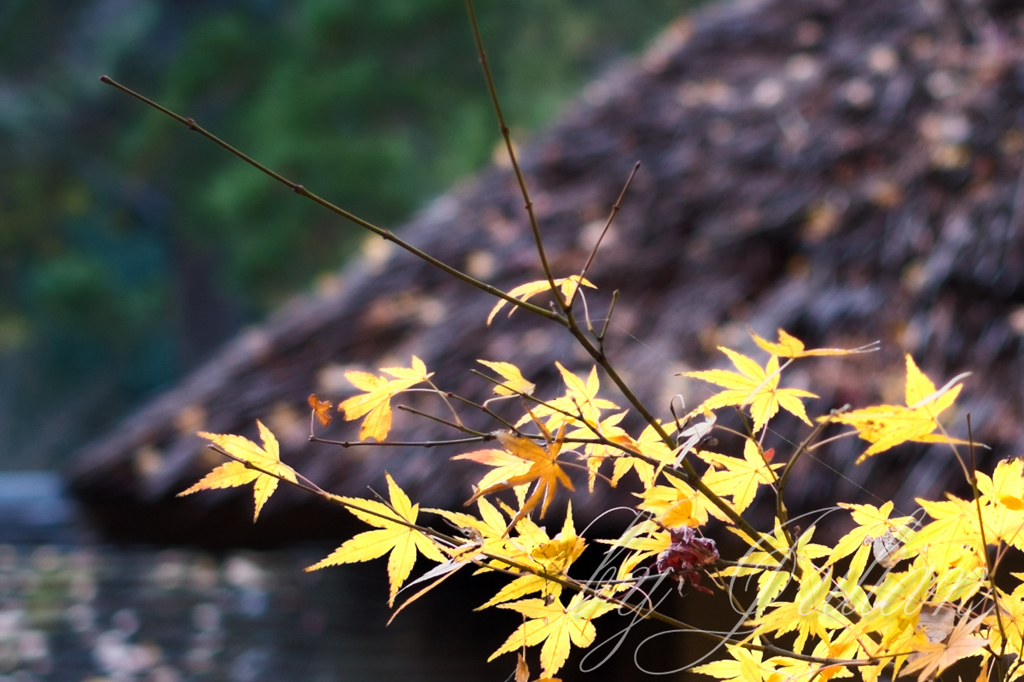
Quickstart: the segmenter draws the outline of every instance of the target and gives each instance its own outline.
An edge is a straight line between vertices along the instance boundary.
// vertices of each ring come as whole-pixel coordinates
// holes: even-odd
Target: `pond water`
[[[516,657],[507,654],[488,664],[485,659],[517,628],[517,615],[506,610],[472,611],[505,584],[501,575],[448,581],[403,612],[388,626],[386,559],[306,573],[303,569],[326,556],[336,544],[306,545],[273,551],[207,551],[191,548],[113,546],[97,541],[90,529],[80,526],[74,505],[64,498],[56,473],[0,473],[0,682],[291,682],[423,682],[511,681]],[[700,657],[707,646],[688,636],[662,637],[664,628],[647,622],[631,630],[621,649],[593,672],[581,673],[580,665],[594,666],[575,652],[558,676],[565,681],[654,679],[638,673],[639,668],[663,673]],[[693,592],[677,602],[686,609],[677,613],[724,614],[719,630],[736,624],[727,600]],[[589,653],[603,659],[629,620],[607,616]],[[538,650],[534,647],[528,655],[536,678]],[[660,674],[657,679],[690,680],[703,678]],[[640,643],[655,632],[660,634],[640,651]]]
[[[439,599],[456,603],[408,609],[389,626],[384,562],[305,573],[302,569],[324,557],[333,546],[306,546],[280,551],[214,553],[185,548],[116,547],[89,541],[88,530],[74,526],[74,508],[61,496],[59,479],[50,473],[0,474],[0,682],[62,681],[173,682],[183,680],[246,682],[283,679],[322,682],[353,680],[459,680],[506,679],[515,661],[485,665],[486,657],[504,638],[471,622],[474,604],[450,589]]]

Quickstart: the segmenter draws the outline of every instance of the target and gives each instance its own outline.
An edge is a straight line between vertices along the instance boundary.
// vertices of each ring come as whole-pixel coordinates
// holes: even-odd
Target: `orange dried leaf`
[[[329,412],[332,406],[331,401],[321,401],[315,394],[311,394],[308,399],[308,402],[318,420],[322,426],[328,426],[333,419]]]
[[[524,472],[506,477],[479,489],[467,502],[468,505],[487,494],[536,482],[533,493],[525,501],[509,525],[509,529],[515,527],[516,523],[540,503],[542,518],[561,483],[570,490],[574,490],[571,480],[557,462],[564,436],[564,426],[558,437],[545,448],[529,439],[506,432],[497,432],[496,437],[513,460],[500,456],[500,451],[486,451],[459,457],[481,461],[478,457],[482,455],[494,462],[505,471],[511,471],[511,464],[519,470],[526,468]],[[489,481],[493,479],[493,472],[480,481]],[[514,465],[515,460],[519,460],[520,465]]]

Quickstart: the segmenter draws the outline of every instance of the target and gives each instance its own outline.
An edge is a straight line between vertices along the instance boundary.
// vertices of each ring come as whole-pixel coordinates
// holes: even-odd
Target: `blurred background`
[[[186,0],[6,0],[0,4],[0,470],[60,468],[71,449],[106,429],[141,399],[170,384],[244,325],[256,322],[277,304],[342,265],[363,235],[166,118],[96,80],[104,73],[195,120],[249,154],[360,216],[388,227],[490,159],[499,140],[462,4],[457,0]],[[656,31],[693,4],[692,0],[523,0],[515,3],[481,2],[480,20],[507,115],[519,138],[549,121],[588,78],[646,43]]]
[[[479,601],[473,596],[448,609],[421,612],[384,631],[384,575],[379,565],[307,576],[300,569],[322,556],[322,548],[253,553],[96,546],[62,497],[57,471],[73,449],[115,424],[120,416],[203,361],[221,342],[346,262],[362,235],[166,118],[97,81],[104,73],[195,120],[252,156],[370,221],[389,227],[491,159],[499,139],[460,0],[3,0],[0,4],[0,472],[0,563],[0,681],[221,679],[242,682],[264,679],[504,679],[509,665],[484,667],[483,659],[505,636],[464,615]],[[521,0],[515,3],[481,2],[478,11],[507,115],[520,140],[550,120],[587,79],[639,48],[693,2],[689,0]]]

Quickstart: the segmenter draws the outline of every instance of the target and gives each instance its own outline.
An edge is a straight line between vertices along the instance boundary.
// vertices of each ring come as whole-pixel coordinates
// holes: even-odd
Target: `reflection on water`
[[[0,473],[0,682],[66,681],[71,682],[221,682],[258,682],[262,680],[296,680],[315,682],[362,680],[407,682],[505,679],[510,664],[485,665],[486,655],[501,643],[503,634],[486,628],[469,612],[484,599],[450,588],[441,596],[432,595],[404,613],[389,627],[385,561],[307,573],[302,570],[325,556],[334,546],[296,548],[269,552],[237,551],[217,554],[190,549],[121,548],[88,543],[85,530],[74,525],[75,510],[62,496],[59,478],[50,472],[4,473]]]
[[[42,680],[172,682],[179,680],[224,680],[235,682],[280,679],[326,682],[333,680],[470,680],[503,677],[502,671],[480,665],[493,641],[466,642],[466,633],[447,635],[414,615],[385,628],[387,609],[383,566],[373,566],[381,576],[352,567],[306,574],[301,569],[322,557],[324,548],[258,553],[236,552],[218,556],[194,550],[156,550],[98,547],[1,545],[0,550],[0,682]],[[458,605],[464,618],[470,608]]]

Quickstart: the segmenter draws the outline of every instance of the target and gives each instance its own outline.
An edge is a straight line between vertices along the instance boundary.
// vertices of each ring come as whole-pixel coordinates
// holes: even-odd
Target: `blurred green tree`
[[[339,267],[359,234],[306,202],[283,200],[261,175],[96,82],[105,72],[201,122],[270,166],[282,170],[329,199],[380,224],[395,224],[418,205],[489,160],[498,138],[461,3],[456,0],[186,0],[87,0],[6,0],[0,10],[0,468],[52,467],[71,446],[106,426],[141,396],[173,380],[247,322],[251,322],[319,274]],[[509,119],[524,132],[545,123],[595,70],[639,46],[693,0],[523,0],[481,6],[481,22]]]

